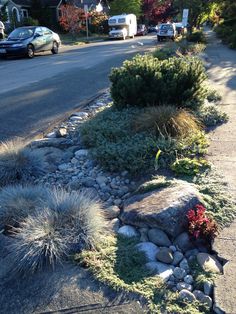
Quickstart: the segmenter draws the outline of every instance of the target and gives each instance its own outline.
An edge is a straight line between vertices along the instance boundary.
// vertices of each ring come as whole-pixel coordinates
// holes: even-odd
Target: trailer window
[[[111,24],[116,24],[116,19],[110,19],[109,22]]]
[[[120,18],[119,20],[118,18],[118,23],[125,23],[125,18]]]

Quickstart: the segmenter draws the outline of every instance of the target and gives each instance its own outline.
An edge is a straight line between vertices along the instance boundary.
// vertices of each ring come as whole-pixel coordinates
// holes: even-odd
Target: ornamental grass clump
[[[99,239],[99,234],[104,233],[106,223],[100,203],[95,200],[87,193],[83,192],[77,193],[73,191],[71,193],[61,189],[54,189],[52,192],[47,204],[49,208],[53,211],[57,213],[60,218],[61,232],[65,238],[66,237],[68,242],[70,242],[72,246],[76,246],[80,250],[85,248],[87,249],[94,248],[96,244]]]
[[[186,41],[198,43],[204,43],[205,45],[206,41],[206,38],[203,32],[204,31],[198,30],[194,30],[194,31],[188,34],[186,38],[188,40]]]
[[[42,155],[38,152],[34,151],[26,146],[26,143],[18,140],[2,143],[0,146],[0,186],[4,186],[9,184],[13,184],[17,183],[22,182],[26,183],[30,181],[34,178],[44,174],[44,161]]]
[[[131,60],[125,61],[121,67],[113,69],[110,75],[111,87],[111,95],[114,101],[114,105],[119,109],[131,106],[144,107],[167,105],[174,105],[178,107],[196,109],[202,104],[206,96],[206,89],[203,84],[207,77],[202,62],[198,58],[190,57],[177,58],[173,57],[161,61],[151,55],[137,55]]]
[[[43,202],[47,199],[49,195],[49,191],[43,187],[39,186],[23,186],[20,185],[16,186],[9,186],[2,189],[0,193],[0,226],[1,230],[5,226],[10,226],[14,227],[24,220],[28,215],[33,214],[36,210],[36,208],[40,207]]]
[[[68,256],[84,249],[88,249],[95,248],[100,239],[101,234],[105,234],[106,224],[102,209],[99,203],[90,197],[90,195],[85,193],[67,192],[61,189],[54,189],[47,192],[46,197],[39,201],[37,205],[33,202],[32,208],[28,208],[28,213],[25,207],[25,212],[21,215],[16,211],[15,217],[10,217],[13,223],[17,220],[17,224],[11,225],[6,234],[12,238],[11,243],[8,248],[13,261],[12,270],[24,274],[32,273],[47,266],[53,267],[58,263],[60,263]],[[9,194],[8,201],[11,202]]]
[[[157,107],[151,107],[147,108],[144,112],[137,116],[134,122],[134,126],[135,130],[139,131],[154,130],[158,137],[161,133],[161,135],[175,137],[183,137],[187,136],[192,133],[200,131],[202,127],[201,124],[195,116],[191,113],[185,109],[179,109],[174,106],[159,106]]]
[[[14,272],[25,274],[33,273],[47,266],[54,267],[56,263],[61,263],[68,251],[68,246],[67,239],[62,234],[60,229],[61,227],[60,218],[58,214],[46,208],[43,208],[31,215],[21,222],[19,227],[12,230],[12,236],[14,239],[9,246],[10,255],[13,261],[12,270]]]

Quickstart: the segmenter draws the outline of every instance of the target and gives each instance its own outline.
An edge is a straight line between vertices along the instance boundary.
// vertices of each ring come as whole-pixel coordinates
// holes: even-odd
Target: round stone
[[[167,282],[167,285],[170,290],[171,289],[175,287],[175,282],[170,280]]]
[[[209,295],[208,296],[212,294],[213,290],[213,284],[210,282],[206,281],[205,283],[204,281],[204,291],[205,295]]]
[[[149,240],[147,235],[148,231],[148,228],[139,228],[139,231],[141,235],[140,238],[140,242],[148,242]]]
[[[179,267],[177,267],[175,268],[173,273],[176,278],[180,280],[184,278],[187,274],[186,270],[183,269]]]
[[[111,206],[109,207],[104,209],[104,211],[105,217],[109,219],[113,219],[118,217],[120,213],[120,209],[116,206]]]
[[[161,261],[162,262],[167,264],[171,264],[173,260],[173,256],[172,251],[168,248],[160,248],[160,250],[158,251],[156,256],[157,260]]]
[[[190,302],[194,302],[196,299],[194,295],[194,294],[189,291],[185,289],[184,289],[180,291],[179,294],[178,298],[181,300]]]
[[[183,258],[184,257],[183,253],[182,253],[178,251],[174,252],[173,256],[173,260],[172,264],[175,266],[178,265]]]
[[[191,249],[193,250],[189,250],[185,252],[185,256],[187,259],[191,256],[195,256],[199,253],[198,249]]]
[[[173,253],[177,251],[176,247],[173,245],[169,246],[169,247],[172,251]]]
[[[148,236],[150,241],[159,246],[164,246],[168,247],[172,244],[171,243],[168,237],[165,232],[160,229],[156,228],[153,228],[148,231]]]
[[[205,295],[202,291],[198,290],[194,290],[193,293],[196,298],[199,302],[203,304],[207,304],[211,309],[212,306],[212,300],[209,296]]]
[[[178,282],[176,286],[179,291],[183,290],[184,289],[189,290],[187,291],[192,291],[193,288],[192,285],[188,284],[184,282]]]
[[[192,276],[190,275],[188,275],[184,277],[184,282],[191,285],[193,282],[194,281]]]
[[[119,206],[122,202],[122,200],[120,199],[115,199],[117,200],[113,200],[115,201],[113,202],[115,206]]]
[[[190,238],[187,232],[184,232],[177,236],[177,237],[174,241],[174,245],[178,247],[178,248],[184,252],[185,252],[193,248],[193,246],[190,240]]]
[[[213,256],[207,253],[198,253],[197,258],[197,260],[202,269],[207,272],[220,273],[224,272],[223,271],[223,268],[219,261]]]
[[[181,262],[180,261],[179,267],[187,271],[186,272],[190,271],[189,270],[189,265],[187,259],[184,258]]]
[[[116,218],[111,220],[110,220],[108,224],[108,229],[112,232],[117,233],[120,227],[120,222],[118,218]]]
[[[133,226],[125,225],[126,226],[121,226],[123,227],[119,228],[118,233],[120,235],[122,235],[129,238],[134,237],[139,237],[139,233],[138,232]]]
[[[151,242],[143,242],[141,243],[140,243],[135,246],[139,251],[144,252],[146,257],[149,262],[156,262],[156,255],[159,250],[159,249],[156,245]]]
[[[153,274],[157,275],[163,279],[164,281],[168,281],[172,275],[173,273],[173,266],[167,265],[163,263],[159,262],[148,262],[150,263],[146,263],[145,265],[152,273]]]

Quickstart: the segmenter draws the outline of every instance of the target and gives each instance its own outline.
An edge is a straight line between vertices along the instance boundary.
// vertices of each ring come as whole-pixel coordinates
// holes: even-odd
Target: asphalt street
[[[155,47],[156,43],[156,35],[151,35],[143,37],[138,37],[124,41],[108,41],[96,43],[78,47],[77,46],[63,47],[58,55],[53,55],[49,52],[36,55],[34,59],[17,58],[13,58],[6,60],[0,60],[0,140],[7,140],[17,137],[30,138],[40,133],[44,133],[48,129],[57,121],[67,115],[69,111],[74,109],[101,92],[110,85],[108,76],[112,67],[120,66],[125,59],[131,58],[134,54],[138,52],[142,53]]]

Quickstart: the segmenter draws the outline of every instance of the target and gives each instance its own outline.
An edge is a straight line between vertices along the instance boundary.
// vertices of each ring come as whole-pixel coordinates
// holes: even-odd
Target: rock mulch
[[[85,148],[81,142],[79,131],[79,126],[85,121],[96,113],[100,109],[107,106],[111,100],[108,91],[98,100],[91,105],[85,107],[83,112],[76,112],[58,128],[51,132],[44,138],[31,143],[32,147],[45,157],[47,164],[47,173],[45,176],[35,180],[35,184],[42,184],[49,187],[53,186],[66,188],[72,190],[80,190],[82,189],[103,202],[105,207],[113,205],[120,206],[124,200],[130,196],[130,192],[134,190],[135,183],[128,178],[128,172],[125,170],[118,174],[110,173],[105,171],[91,159],[89,150]]]
[[[35,180],[35,183],[51,187],[61,187],[71,190],[84,190],[103,203],[105,214],[109,221],[108,225],[109,231],[129,238],[133,237],[139,240],[136,249],[145,253],[147,260],[146,266],[153,275],[161,277],[172,291],[179,292],[179,298],[191,302],[197,300],[212,308],[212,284],[206,280],[203,291],[197,290],[190,264],[196,257],[203,270],[209,267],[208,258],[213,264],[211,271],[222,272],[222,267],[215,257],[210,255],[202,245],[193,244],[186,232],[186,214],[189,209],[201,202],[201,196],[193,185],[177,180],[174,185],[167,188],[142,194],[134,195],[136,183],[130,179],[127,170],[115,174],[104,171],[91,157],[90,151],[84,147],[81,141],[79,130],[82,123],[93,116],[96,112],[107,106],[111,100],[108,90],[100,99],[84,108],[82,112],[76,112],[60,126],[48,134],[45,138],[32,142],[31,146],[45,157],[48,174]]]
[[[171,241],[167,234],[161,230],[156,228],[146,228],[146,236],[145,241],[141,240],[144,233],[144,228],[136,228],[130,225],[126,225],[119,228],[118,233],[129,238],[134,237],[142,241],[135,246],[137,249],[145,254],[148,262],[145,265],[152,275],[160,276],[167,284],[170,289],[175,292],[179,292],[179,298],[192,302],[196,300],[207,305],[211,309],[213,303],[212,298],[213,284],[205,280],[203,290],[196,289],[197,285],[192,274],[191,266],[191,262],[197,259],[200,267],[204,270],[209,272],[218,273],[222,273],[222,266],[216,258],[216,257],[207,253],[200,251],[205,248],[194,247],[194,243],[192,243],[187,233],[182,233],[175,239]],[[157,239],[152,236],[160,234],[160,241],[161,245],[157,245]],[[185,246],[188,238],[189,247]],[[181,249],[181,244],[183,249]]]

